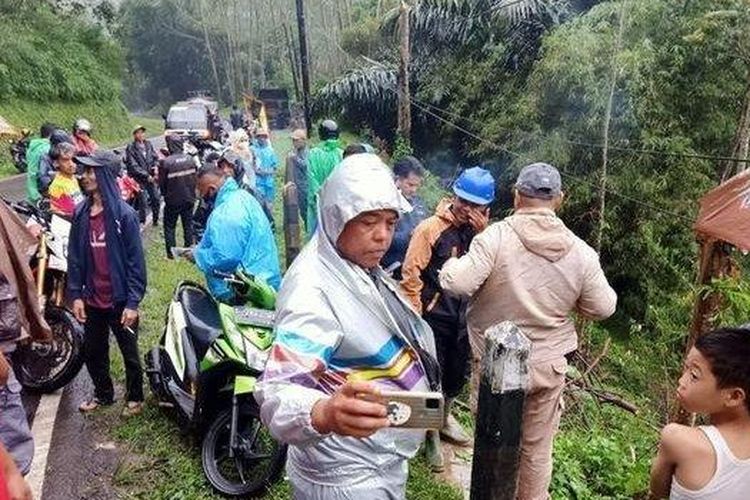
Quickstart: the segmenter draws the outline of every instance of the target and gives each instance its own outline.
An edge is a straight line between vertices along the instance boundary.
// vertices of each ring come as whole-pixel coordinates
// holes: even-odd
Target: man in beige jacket
[[[560,174],[553,166],[537,162],[523,168],[516,183],[514,197],[515,213],[475,237],[467,254],[459,259],[453,258],[446,262],[439,275],[441,286],[447,291],[470,298],[467,317],[472,354],[472,407],[475,411],[479,382],[479,368],[484,350],[484,330],[505,320],[514,322],[533,343],[529,361],[530,385],[523,416],[521,460],[517,498],[521,500],[547,500],[552,470],[552,443],[560,421],[562,396],[567,366],[566,355],[577,349],[577,335],[571,313],[575,312],[591,319],[604,319],[614,314],[617,296],[605,278],[596,252],[582,240],[573,234],[555,214],[563,199]]]

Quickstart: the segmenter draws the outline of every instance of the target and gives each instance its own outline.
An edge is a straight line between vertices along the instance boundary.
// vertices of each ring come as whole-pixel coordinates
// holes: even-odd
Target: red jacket
[[[98,149],[98,145],[92,138],[88,137],[80,137],[74,135],[73,139],[76,150],[76,154],[90,155]]]

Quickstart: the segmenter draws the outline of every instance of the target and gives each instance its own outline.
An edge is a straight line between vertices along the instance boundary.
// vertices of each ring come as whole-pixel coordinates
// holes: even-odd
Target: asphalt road
[[[121,461],[121,452],[114,442],[105,437],[97,420],[86,416],[78,411],[78,405],[90,396],[94,389],[84,368],[75,380],[56,394],[41,396],[23,394],[23,398],[35,440],[35,454],[30,473],[26,478],[34,491],[34,498],[44,500],[67,500],[76,499],[103,500],[117,497],[113,484],[113,478]]]

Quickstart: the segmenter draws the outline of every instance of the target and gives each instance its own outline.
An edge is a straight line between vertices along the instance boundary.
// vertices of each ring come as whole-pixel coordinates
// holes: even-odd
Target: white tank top
[[[712,445],[716,455],[716,470],[714,475],[704,487],[699,490],[689,490],[678,483],[677,479],[673,475],[671,487],[670,500],[748,500],[750,496],[750,459],[741,460],[735,457],[717,428],[713,426],[699,426]]]

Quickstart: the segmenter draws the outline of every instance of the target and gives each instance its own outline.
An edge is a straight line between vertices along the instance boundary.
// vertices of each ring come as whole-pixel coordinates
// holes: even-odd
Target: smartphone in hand
[[[390,423],[391,427],[402,428],[429,429],[439,430],[443,427],[444,419],[444,398],[441,392],[384,391],[383,391],[380,396],[387,408],[387,417]]]

